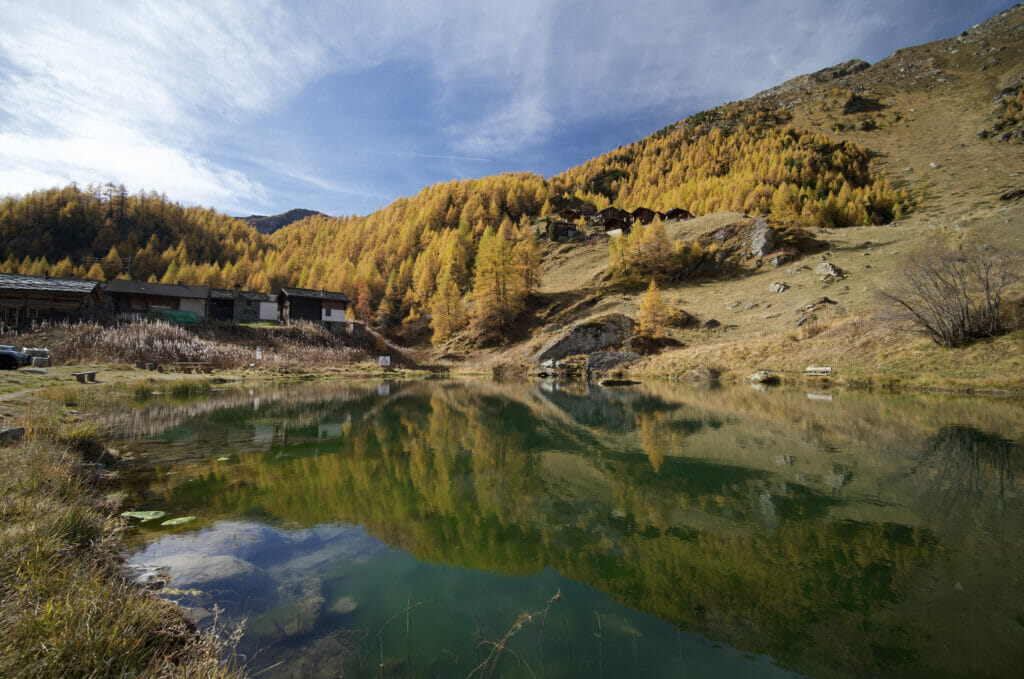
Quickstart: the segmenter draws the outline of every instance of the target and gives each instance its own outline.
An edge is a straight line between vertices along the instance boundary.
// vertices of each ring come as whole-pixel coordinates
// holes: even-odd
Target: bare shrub
[[[892,287],[881,292],[881,296],[892,304],[897,317],[911,323],[942,347],[960,347],[982,338],[996,336],[1006,329],[1000,310],[1004,293],[1008,287],[1021,280],[1021,260],[1019,256],[1004,253],[989,245],[977,245],[962,242],[952,246],[940,245],[909,257],[895,274]]]
[[[205,362],[216,368],[229,368],[238,365],[244,358],[234,348],[202,339],[185,329],[162,322],[135,321],[128,324],[106,328],[92,324],[82,324],[70,326],[55,349],[67,360],[94,360],[102,362],[121,361],[131,363],[137,361],[154,361],[162,363],[187,362]]]

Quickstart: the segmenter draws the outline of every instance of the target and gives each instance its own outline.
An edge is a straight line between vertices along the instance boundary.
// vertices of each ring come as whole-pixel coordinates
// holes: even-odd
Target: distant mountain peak
[[[271,234],[284,227],[292,223],[311,216],[318,215],[324,215],[321,212],[307,209],[296,208],[280,214],[271,216],[257,215],[253,215],[243,218],[244,221],[261,233],[266,234]]]

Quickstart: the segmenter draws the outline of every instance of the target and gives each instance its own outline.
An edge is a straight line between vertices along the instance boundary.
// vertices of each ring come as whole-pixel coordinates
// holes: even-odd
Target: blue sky
[[[856,57],[874,62],[902,47],[951,36],[1013,5],[1009,0],[770,0],[588,0],[300,1],[252,0],[63,2],[0,0],[0,196],[69,183],[123,183],[130,191],[157,190],[182,203],[210,206],[232,214],[275,214],[294,207],[317,209],[332,215],[366,213],[432,183],[510,171],[533,171],[547,177],[703,109],[751,95],[792,77]]]

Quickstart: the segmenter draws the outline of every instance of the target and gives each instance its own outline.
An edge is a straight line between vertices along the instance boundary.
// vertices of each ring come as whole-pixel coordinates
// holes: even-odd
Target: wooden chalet
[[[632,221],[627,221],[617,216],[613,216],[600,223],[605,233],[608,234],[613,231],[618,231],[622,234],[629,234],[632,227]]]
[[[94,280],[13,274],[0,274],[0,325],[9,328],[20,328],[35,322],[48,321],[52,322],[67,321],[71,322],[96,320],[102,301],[100,282]]]
[[[285,323],[289,323],[301,320],[331,324],[346,322],[346,311],[350,305],[350,300],[344,293],[327,291],[322,289],[318,290],[283,287],[277,298],[280,320]]]
[[[221,289],[212,289],[210,293],[210,320],[218,322],[251,323],[266,321],[276,322],[279,318],[279,310],[277,296],[272,294],[241,290],[239,286],[235,286],[233,290]]]
[[[634,222],[639,222],[644,225],[648,225],[657,217],[661,214],[645,207],[636,208],[632,213],[631,212]]]
[[[569,208],[565,208],[555,213],[555,216],[562,220],[570,222],[576,222],[584,215],[581,211],[575,208]]]
[[[597,212],[592,219],[592,223],[597,224],[604,224],[610,219],[617,219],[627,223],[632,224],[633,220],[633,215],[629,212],[618,208],[610,207]]]
[[[693,215],[684,209],[676,207],[669,210],[665,213],[664,219],[677,221],[680,220],[684,220],[693,218]]]
[[[117,320],[130,320],[151,314],[165,312],[168,319],[180,322],[206,321],[209,317],[210,289],[205,286],[192,286],[177,284],[165,284],[116,279],[104,285],[103,291],[112,312]]]

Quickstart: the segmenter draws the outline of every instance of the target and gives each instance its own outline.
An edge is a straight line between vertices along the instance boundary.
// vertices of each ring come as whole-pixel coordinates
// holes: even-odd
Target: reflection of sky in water
[[[1020,429],[1024,407],[1015,402],[836,392],[827,399],[792,390],[693,390],[671,384],[612,390],[576,385],[429,382],[303,387],[224,395],[224,408],[192,403],[187,417],[155,403],[152,409],[163,430],[137,412],[130,423],[156,438],[123,443],[153,466],[125,476],[133,509],[160,509],[198,519],[176,530],[143,525],[134,562],[167,568],[177,597],[200,617],[219,604],[230,620],[244,614],[249,620],[241,651],[281,676],[332,676],[343,661],[347,676],[376,676],[382,649],[388,674],[423,676],[467,676],[521,613],[540,611],[557,590],[563,597],[517,632],[496,676],[610,676],[762,676],[779,672],[769,661],[810,676],[1004,674],[1021,660],[1024,596],[1001,585],[1024,577]]]
[[[129,563],[147,578],[166,580],[168,594],[199,624],[211,623],[215,606],[222,611],[221,623],[246,618],[246,633],[239,652],[252,659],[250,668],[264,676],[337,676],[344,663],[351,677],[363,662],[366,676],[376,676],[383,645],[386,665],[404,674],[410,660],[416,676],[464,676],[486,660],[490,647],[480,641],[501,639],[521,613],[538,613],[522,607],[528,604],[541,612],[556,592],[560,597],[508,641],[509,654],[501,665],[503,676],[532,676],[530,671],[552,676],[663,676],[782,677],[791,675],[762,659],[684,632],[655,618],[618,605],[600,593],[546,569],[533,576],[508,577],[491,572],[424,563],[369,536],[362,528],[343,524],[319,525],[307,529],[283,530],[249,521],[222,521],[197,532],[168,535],[150,543],[130,557]]]

